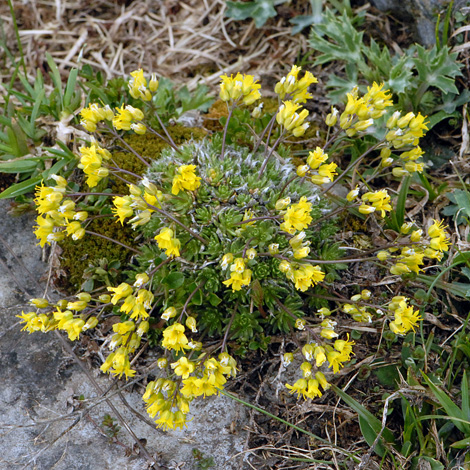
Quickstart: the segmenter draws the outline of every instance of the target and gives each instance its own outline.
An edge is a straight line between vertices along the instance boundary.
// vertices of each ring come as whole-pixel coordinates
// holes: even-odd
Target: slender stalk
[[[203,287],[206,282],[207,281],[203,281],[194,289],[188,297],[184,305],[181,313],[178,319],[178,322],[181,322],[182,318],[184,313],[186,313],[186,310],[190,302],[196,293]]]
[[[176,150],[178,150],[178,149],[172,137],[168,131],[166,127],[162,121],[158,113],[155,113],[155,115],[161,127],[166,135],[171,146]]]
[[[378,146],[382,144],[383,141],[381,141],[376,144],[369,149],[365,152],[357,159],[349,164],[347,168],[342,172],[330,186],[323,191],[322,191],[321,195],[323,195],[327,192],[331,190],[343,177],[345,177],[350,170],[357,165],[370,153],[375,150]]]
[[[253,154],[255,154],[261,144],[263,139],[265,135],[269,128],[269,134],[270,134],[276,118],[276,114],[274,114],[270,121],[258,139],[255,145],[253,150]]]
[[[296,320],[300,317],[298,317],[285,306],[278,298],[274,298],[274,299],[280,308],[286,312],[289,316],[295,320]],[[318,344],[322,344],[324,342],[323,341],[319,335],[311,328],[305,325],[305,329],[313,336],[315,340]]]
[[[86,230],[85,229],[85,233],[102,238],[119,245],[125,248],[138,254],[142,254],[141,251],[135,249],[131,247],[116,240],[101,234],[92,231]]]
[[[152,166],[143,158],[143,157],[130,146],[113,128],[108,125],[106,125],[107,128],[113,135],[116,138],[132,153],[145,165],[148,167]]]
[[[225,160],[224,159],[226,142],[226,138],[228,129],[229,122],[232,116],[235,107],[234,103],[230,109],[229,108],[229,113],[226,120],[223,133],[222,146],[220,158],[221,161]]]
[[[125,170],[116,166],[117,167],[108,167],[108,169],[109,169],[127,174],[134,177],[138,179],[142,179],[142,176],[127,170]]]
[[[267,252],[262,253],[258,253],[259,256],[271,256],[278,259],[285,260],[289,262],[303,262],[311,264],[331,264],[350,263],[364,261],[376,260],[376,257],[352,258],[342,258],[335,260],[317,260],[304,258],[299,260],[292,259],[281,255],[272,255]]]
[[[239,301],[237,301],[234,308],[229,322],[226,328],[226,329],[222,343],[221,347],[221,351],[224,352],[226,343],[227,341],[229,332],[238,309]]]
[[[164,216],[166,218],[172,221],[178,225],[204,244],[207,245],[209,242],[200,236],[191,229],[167,212],[157,207],[152,205],[147,202],[147,206],[153,210]]]
[[[149,278],[154,274],[162,267],[172,261],[172,258],[167,258],[167,259],[163,261],[157,266],[148,273]]]
[[[250,219],[244,220],[234,224],[235,225],[241,225],[255,221],[264,220],[275,220],[280,218],[280,216],[260,216],[262,217],[258,217]]]
[[[274,118],[270,121],[268,131],[268,135],[266,140],[265,151],[265,156],[266,154],[268,149],[273,127],[275,122],[275,118],[277,117],[277,113],[272,117]]]
[[[146,126],[149,131],[158,137],[170,146],[175,150],[179,152],[179,150],[176,145],[170,137],[171,141],[166,138],[151,127],[151,126],[148,125]],[[168,136],[169,135],[166,130],[166,128],[164,128],[164,129]]]
[[[299,177],[296,175],[295,175],[289,179],[285,184],[281,190],[280,195],[279,193],[279,198],[281,198],[284,192],[291,182],[292,182]]]
[[[13,23],[14,30],[19,52],[20,52],[20,62],[23,68],[23,71],[25,79],[27,78],[27,71],[25,62],[24,58],[24,54],[23,50],[19,33],[19,31],[16,19],[15,11],[14,9],[12,0],[7,0],[10,10],[10,12]]]
[[[278,145],[285,134],[285,130],[278,138],[271,149],[269,153],[265,159],[261,167],[259,174],[259,178],[261,178],[265,170],[269,160],[273,154],[275,149]]]

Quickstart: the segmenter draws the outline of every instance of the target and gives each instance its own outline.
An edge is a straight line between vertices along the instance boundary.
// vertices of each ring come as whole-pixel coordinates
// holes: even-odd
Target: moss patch
[[[97,260],[105,258],[109,261],[118,260],[123,264],[127,262],[132,254],[127,249],[100,237],[88,235],[76,243],[69,237],[59,243],[62,250],[62,258],[61,265],[67,273],[67,283],[64,287],[68,289],[78,288],[83,282],[83,273],[91,264],[95,265]],[[91,231],[98,233],[130,246],[135,246],[135,237],[140,233],[134,231],[128,226],[123,226],[112,217],[95,219],[86,228]],[[168,146],[163,140],[153,134],[148,134],[141,136],[134,134],[125,137],[125,141],[139,154],[148,161],[158,159],[162,150]],[[112,152],[113,159],[120,168],[142,176],[147,167],[130,151],[118,150]],[[167,128],[176,144],[181,144],[192,139],[200,140],[208,133],[203,129],[186,127],[178,125]],[[122,194],[128,194],[127,184],[116,178],[109,178],[113,193]],[[137,178],[128,175],[124,175],[128,181],[135,183]]]

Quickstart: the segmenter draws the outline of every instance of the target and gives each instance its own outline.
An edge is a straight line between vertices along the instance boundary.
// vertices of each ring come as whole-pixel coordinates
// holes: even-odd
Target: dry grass
[[[189,0],[185,1],[165,0],[110,1],[66,0],[33,0],[25,4],[14,0],[14,8],[28,70],[43,69],[46,51],[50,53],[64,72],[79,63],[92,65],[96,70],[101,70],[109,78],[126,75],[131,71],[140,67],[180,82],[185,81],[191,90],[200,80],[209,85],[215,85],[221,72],[230,73],[239,71],[264,76],[282,70],[284,64],[293,64],[299,54],[306,51],[306,37],[299,35],[291,36],[288,22],[281,18],[276,23],[272,21],[261,29],[256,29],[253,21],[235,22],[225,16],[225,0]],[[11,15],[7,2],[2,2],[0,13],[7,45],[17,58],[18,52]],[[291,10],[286,16],[303,13]]]

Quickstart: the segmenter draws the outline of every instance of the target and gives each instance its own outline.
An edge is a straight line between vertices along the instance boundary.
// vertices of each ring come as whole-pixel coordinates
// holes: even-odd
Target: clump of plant
[[[382,82],[397,98],[397,109],[425,113],[430,115],[429,120],[431,126],[446,118],[459,116],[455,109],[469,100],[468,90],[460,93],[455,84],[456,77],[461,75],[461,65],[457,60],[458,52],[452,52],[446,42],[448,38],[443,38],[443,44],[438,43],[429,50],[420,45],[413,45],[399,54],[392,54],[386,46],[381,47],[372,37],[368,45],[363,38],[364,32],[359,30],[355,23],[359,22],[359,17],[350,18],[345,10],[342,15],[335,14],[327,8],[323,13],[323,22],[312,26],[309,43],[313,50],[319,53],[315,60],[315,66],[334,61],[344,64],[345,78],[333,74],[328,78],[327,87],[331,89],[328,96],[335,102],[340,102],[345,94],[359,81],[364,80],[364,90],[367,83]]]
[[[313,96],[308,89],[317,81],[309,71],[301,76],[300,67],[295,66],[275,87],[280,107],[269,117],[262,112],[260,84],[250,75],[221,76],[220,97],[229,107],[223,131],[201,141],[176,145],[163,125],[156,131],[148,122],[159,120],[154,108],[147,117],[143,104],[152,102],[160,84],[154,74],[148,81],[141,69],[132,73],[122,105],[114,109],[94,102],[81,111],[82,125],[91,135],[78,156],[87,188],[81,189],[57,174],[36,189],[37,223],[35,231],[41,246],[71,237],[80,249],[80,240],[91,235],[87,229],[92,217],[88,203],[90,198],[103,197],[106,201],[96,216],[114,216],[116,224],[132,226],[136,234],[133,246],[125,246],[133,255],[132,263],[118,268],[126,281],[102,290],[77,293],[77,299],[50,304],[45,298],[30,301],[38,310],[19,315],[27,332],[61,330],[74,342],[86,331],[96,327],[110,313],[121,317],[105,340],[110,352],[100,370],[127,379],[138,374],[137,358],[147,343],[161,351],[156,365],[160,371],[147,385],[143,396],[149,415],[164,429],[185,427],[192,400],[217,394],[237,371],[236,356],[250,348],[265,348],[271,333],[295,333],[298,349],[282,356],[285,367],[297,356],[302,357],[298,380],[285,386],[300,398],[313,399],[329,388],[329,382],[352,357],[354,343],[341,327],[345,317],[360,323],[377,322],[399,336],[415,329],[422,317],[403,293],[396,291],[385,300],[380,291],[363,290],[347,299],[337,296],[332,288],[340,270],[353,263],[368,262],[399,278],[414,277],[428,262],[439,263],[448,249],[448,236],[441,222],[433,221],[422,227],[406,216],[403,193],[394,200],[384,185],[374,189],[371,182],[405,178],[423,170],[419,141],[427,129],[425,117],[418,113],[387,112],[393,105],[389,91],[375,82],[362,96],[356,87],[348,93],[344,112],[333,109],[325,121],[328,131],[324,146],[309,150],[304,164],[293,165],[285,139],[304,135],[309,125],[309,113],[302,105]],[[148,169],[143,177],[117,167],[107,146],[113,137],[123,143],[122,133],[157,133],[170,144],[159,159],[150,163],[129,146]],[[367,250],[338,245],[334,237],[338,230],[336,216],[347,213],[367,223],[395,231],[386,244]],[[137,183],[129,183],[125,194],[110,194],[107,188],[110,175],[136,178]],[[342,171],[333,160],[348,145],[360,149]],[[350,191],[343,199],[332,188],[341,182]],[[234,136],[245,133],[242,147]],[[366,171],[360,165],[368,160]]]

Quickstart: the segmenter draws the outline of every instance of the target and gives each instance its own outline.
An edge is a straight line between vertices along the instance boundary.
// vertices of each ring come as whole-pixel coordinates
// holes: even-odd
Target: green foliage
[[[242,2],[226,1],[227,7],[225,12],[226,16],[235,20],[244,20],[250,18],[254,20],[257,28],[261,28],[265,24],[267,20],[276,16],[277,14],[275,6],[283,3],[287,0],[252,0],[254,1]]]
[[[435,46],[428,50],[419,45],[412,46],[404,50],[402,54],[392,54],[386,46],[382,47],[371,37],[369,46],[363,41],[364,32],[358,30],[359,17],[351,18],[345,12],[340,16],[327,8],[323,14],[323,22],[312,27],[309,43],[313,50],[318,53],[314,64],[318,65],[338,61],[344,63],[346,79],[332,74],[326,86],[331,89],[329,96],[333,102],[339,102],[355,85],[360,85],[363,80],[367,83],[382,82],[398,97],[397,105],[398,109],[418,111],[428,115],[431,127],[441,120],[451,117],[459,117],[456,108],[469,100],[470,95],[466,89],[461,94],[455,85],[455,78],[461,75],[461,66],[457,60],[457,53],[452,51],[445,45],[441,47]]]

